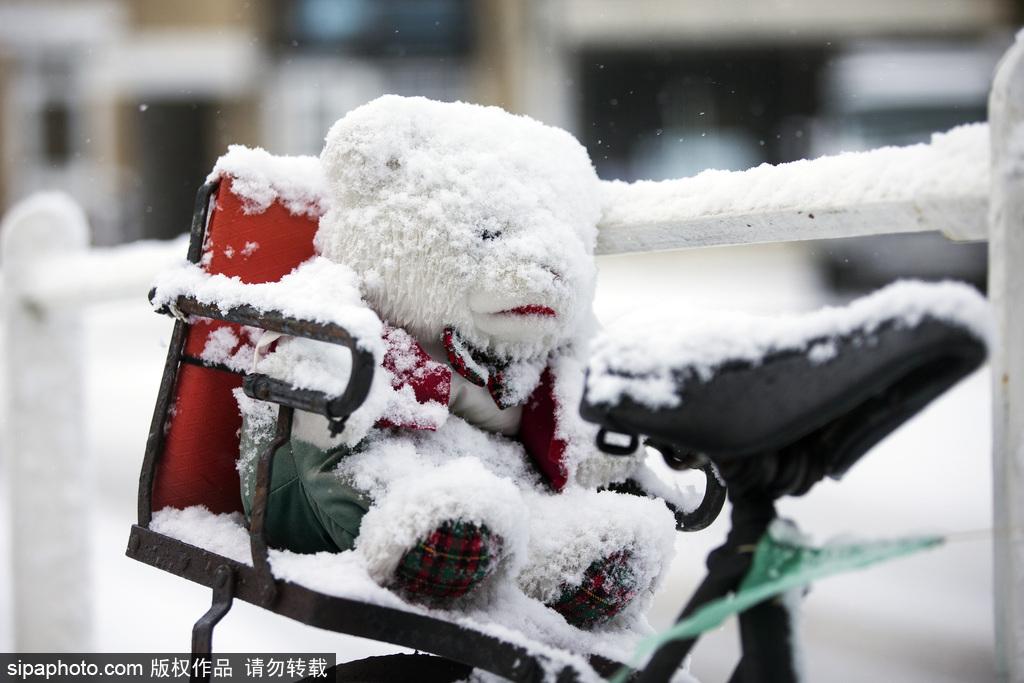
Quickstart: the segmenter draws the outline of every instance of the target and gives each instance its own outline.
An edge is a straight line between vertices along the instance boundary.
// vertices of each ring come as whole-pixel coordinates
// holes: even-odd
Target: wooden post
[[[7,501],[10,507],[14,644],[16,652],[86,652],[90,650],[92,582],[91,578],[89,513],[92,485],[82,419],[82,335],[76,310],[55,311],[32,301],[27,287],[33,280],[32,272],[45,260],[87,249],[89,228],[80,208],[69,198],[60,194],[37,194],[14,207],[2,224],[3,303],[2,316],[6,378],[5,405],[2,444],[8,475]]]
[[[1020,536],[1024,528],[1024,45],[1019,37],[998,68],[989,103],[991,158],[991,197],[989,211],[989,293],[995,314],[995,343],[991,358],[993,385],[993,451],[995,627],[997,667],[1011,681],[1024,681],[1024,537]]]

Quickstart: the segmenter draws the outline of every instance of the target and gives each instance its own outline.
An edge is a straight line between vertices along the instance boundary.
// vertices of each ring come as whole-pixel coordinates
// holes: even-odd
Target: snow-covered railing
[[[5,409],[1,450],[7,463],[12,569],[14,646],[18,652],[49,651],[88,652],[91,627],[89,517],[95,492],[85,442],[81,309],[88,305],[118,299],[144,296],[157,272],[184,258],[185,242],[143,243],[108,249],[88,249],[89,229],[81,209],[68,197],[58,194],[39,194],[12,208],[2,223],[2,330],[4,335]]]
[[[930,144],[884,149],[730,173],[711,170],[689,179],[635,184],[605,183],[606,212],[599,231],[598,252],[608,254],[703,246],[820,239],[903,232],[939,231],[954,239],[990,240],[990,296],[998,319],[993,352],[993,438],[997,654],[1000,669],[1013,680],[1024,680],[1024,383],[1024,261],[1024,47],[1019,41],[1006,55],[997,74],[990,99],[990,125],[967,126],[933,138]],[[6,337],[7,399],[3,451],[10,465],[17,649],[86,651],[88,630],[87,547],[83,518],[88,513],[88,477],[84,458],[78,316],[82,306],[124,296],[142,296],[157,269],[182,258],[184,243],[87,250],[88,228],[79,210],[66,199],[34,199],[10,212],[2,227],[3,327]]]
[[[989,132],[986,124],[976,124],[933,135],[931,143],[881,149],[759,167],[737,172],[711,170],[675,181],[604,182],[605,213],[599,228],[598,253],[607,254],[696,247],[837,238],[866,235],[937,231],[954,240],[983,240],[987,238],[986,215],[989,191]]]

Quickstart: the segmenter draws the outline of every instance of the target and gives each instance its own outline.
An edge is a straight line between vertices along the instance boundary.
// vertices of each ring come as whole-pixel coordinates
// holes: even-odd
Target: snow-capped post
[[[989,293],[995,314],[995,347],[991,356],[993,384],[993,457],[995,624],[997,663],[1001,673],[1014,682],[1024,680],[1024,539],[1021,535],[1024,524],[1024,353],[1024,232],[1024,37],[1020,37],[1004,57],[997,71],[989,103],[991,142],[991,182],[989,252]]]
[[[52,308],[33,296],[33,287],[51,258],[83,252],[89,243],[89,229],[84,215],[76,203],[62,193],[36,194],[12,208],[0,228],[3,286],[2,329],[5,336],[6,395],[2,450],[8,469],[8,500],[11,538],[14,649],[21,652],[57,651],[82,652],[90,650],[91,606],[88,510],[91,485],[82,420],[81,333],[77,310]]]

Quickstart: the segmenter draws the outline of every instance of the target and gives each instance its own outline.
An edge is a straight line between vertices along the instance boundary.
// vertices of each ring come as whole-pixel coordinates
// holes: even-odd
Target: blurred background
[[[4,209],[38,189],[63,189],[86,208],[95,246],[173,237],[188,230],[195,190],[228,144],[259,145],[277,154],[318,154],[328,127],[346,111],[385,92],[493,104],[566,128],[584,143],[603,179],[679,178],[709,168],[738,169],[850,150],[926,141],[931,133],[984,118],[993,69],[1024,16],[1024,2],[1013,0],[485,0],[67,0],[0,1],[0,204]],[[96,650],[187,650],[188,630],[209,599],[205,591],[121,557],[134,509],[134,487],[169,331],[169,322],[149,314],[140,291],[136,300],[90,307],[81,348],[86,359],[88,450],[94,464],[97,505],[86,532],[94,538],[94,585]],[[812,680],[875,680],[992,680],[990,544],[983,540],[824,585],[809,599],[805,627]],[[607,322],[653,298],[668,312],[673,302],[767,313],[809,309],[848,298],[902,276],[962,279],[984,287],[986,245],[951,244],[936,235],[901,236],[601,258],[597,310]],[[822,534],[964,529],[990,526],[988,375],[982,371],[895,436],[837,487],[824,487],[792,510],[801,523]],[[231,650],[286,649],[302,642],[354,656],[375,647],[305,629],[240,605],[218,630],[219,646]],[[701,574],[702,557],[725,533],[721,524],[680,542],[680,560],[652,618],[664,627]],[[694,673],[724,681],[736,652],[731,625],[695,654]],[[0,622],[0,647],[13,648],[15,625]]]
[[[328,126],[354,106],[387,92],[494,104],[572,130],[587,147],[602,177],[623,179],[680,177],[708,168],[736,169],[876,146],[917,142],[959,123],[983,120],[990,73],[1023,10],[1015,0],[773,0],[766,2],[706,0],[533,0],[525,2],[452,0],[73,0],[0,2],[0,202],[6,205],[39,187],[66,189],[87,207],[97,245],[174,236],[184,231],[196,187],[229,143],[259,145],[280,154],[317,154]],[[957,274],[981,283],[983,249],[941,249],[941,242],[921,236],[892,238],[893,247],[878,249],[878,240],[855,240],[817,254],[829,282],[842,286],[892,277],[899,256],[914,256],[923,275]]]

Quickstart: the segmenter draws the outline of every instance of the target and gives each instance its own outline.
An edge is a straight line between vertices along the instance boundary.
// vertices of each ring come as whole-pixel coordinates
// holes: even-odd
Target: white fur
[[[493,107],[384,96],[350,112],[330,129],[321,158],[331,200],[315,240],[320,254],[349,265],[364,277],[367,301],[388,321],[405,328],[421,340],[436,340],[448,324],[477,347],[518,359],[542,356],[573,337],[590,307],[596,272],[592,256],[600,212],[600,183],[585,150],[569,133]],[[511,315],[500,312],[529,304],[554,308],[557,317]]]

